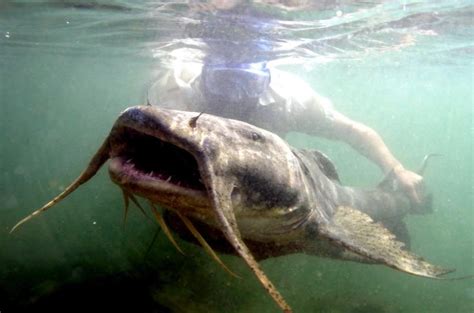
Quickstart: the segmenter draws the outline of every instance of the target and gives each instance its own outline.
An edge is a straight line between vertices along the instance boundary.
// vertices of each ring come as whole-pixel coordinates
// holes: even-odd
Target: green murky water
[[[12,1],[0,5],[0,312],[51,310],[55,311],[82,311],[107,310],[141,312],[278,312],[277,308],[241,260],[226,255],[222,258],[243,279],[235,279],[226,274],[200,249],[184,242],[185,256],[176,251],[161,232],[150,248],[157,226],[137,210],[132,210],[126,225],[122,226],[123,206],[120,192],[110,181],[105,170],[60,205],[29,223],[11,236],[8,230],[20,219],[55,195],[75,178],[101,143],[120,111],[129,106],[143,103],[150,83],[167,50],[158,48],[181,29],[173,29],[172,16],[184,18],[186,10],[179,5],[169,6],[153,15],[155,2],[119,3],[95,2],[103,5],[84,6],[93,2],[67,1]],[[435,263],[457,270],[455,276],[474,274],[473,191],[473,24],[473,8],[469,2],[451,1],[393,1],[363,9],[349,2],[293,14],[290,20],[319,21],[303,33],[283,34],[297,41],[298,35],[314,39],[301,59],[303,64],[289,64],[286,68],[298,72],[322,94],[331,98],[337,109],[377,130],[397,157],[408,167],[416,169],[426,153],[443,154],[429,166],[425,179],[435,198],[433,215],[407,217],[413,250]],[[336,261],[301,255],[292,255],[263,261],[263,268],[296,312],[392,313],[397,312],[474,312],[474,280],[438,281],[410,276],[385,267]],[[376,167],[344,145],[293,133],[288,139],[294,146],[315,148],[326,152],[336,164],[344,184],[374,186],[383,177]],[[323,40],[326,33],[338,39],[344,28],[360,36],[341,44]],[[415,23],[402,26],[397,21],[421,15],[425,16]],[[339,14],[352,19],[345,24],[335,22],[330,18]]]

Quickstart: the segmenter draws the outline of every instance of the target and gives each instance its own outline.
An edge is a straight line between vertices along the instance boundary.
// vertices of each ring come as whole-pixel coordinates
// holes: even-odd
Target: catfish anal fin
[[[453,271],[430,264],[414,254],[408,251],[403,249],[404,244],[396,240],[395,236],[385,228],[382,224],[374,222],[368,215],[352,208],[343,206],[339,206],[336,210],[334,215],[329,223],[320,227],[321,233],[351,251],[399,270],[415,275],[433,278],[437,278],[442,275]]]

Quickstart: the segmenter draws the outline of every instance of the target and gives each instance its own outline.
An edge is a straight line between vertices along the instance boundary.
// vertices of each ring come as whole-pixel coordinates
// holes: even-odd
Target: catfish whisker
[[[145,211],[136,198],[132,193],[127,192],[127,195],[138,208],[139,208],[143,215],[150,219],[151,219],[146,213]]]
[[[231,275],[237,278],[241,278],[241,277],[234,273],[228,268],[214,251],[212,248],[206,241],[192,223],[186,216],[181,214],[180,212],[176,211],[177,214],[181,219],[185,225],[192,234],[198,241],[208,254],[227,272]]]
[[[129,197],[128,192],[124,189],[122,187],[122,193],[124,201],[124,212],[123,223],[123,227],[125,227],[128,212],[129,204]]]
[[[165,222],[163,218],[158,211],[158,210],[150,200],[149,202],[156,220],[161,227],[168,238],[178,251],[184,255],[184,253],[179,246],[172,235],[172,234]]]

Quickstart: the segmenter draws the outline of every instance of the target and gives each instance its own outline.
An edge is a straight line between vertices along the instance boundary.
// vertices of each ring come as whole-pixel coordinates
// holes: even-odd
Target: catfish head
[[[240,231],[244,237],[273,240],[273,236],[287,237],[291,229],[282,229],[280,220],[288,221],[288,214],[301,207],[303,202],[300,191],[303,187],[301,172],[294,170],[300,168],[290,147],[277,135],[242,122],[204,114],[197,116],[198,113],[166,110],[159,110],[154,107],[133,107],[122,113],[115,124],[108,139],[110,152],[109,170],[112,180],[128,193],[138,195],[172,210],[215,226],[219,224],[216,212],[227,206],[237,220]],[[291,217],[295,223],[303,221],[309,211]]]

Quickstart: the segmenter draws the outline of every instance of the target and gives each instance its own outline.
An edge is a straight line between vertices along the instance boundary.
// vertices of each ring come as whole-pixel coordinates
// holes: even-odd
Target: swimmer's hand
[[[399,166],[393,169],[394,174],[401,190],[403,190],[409,198],[413,204],[420,204],[423,202],[425,195],[425,190],[424,186],[423,177],[414,172],[407,170],[402,166]]]

